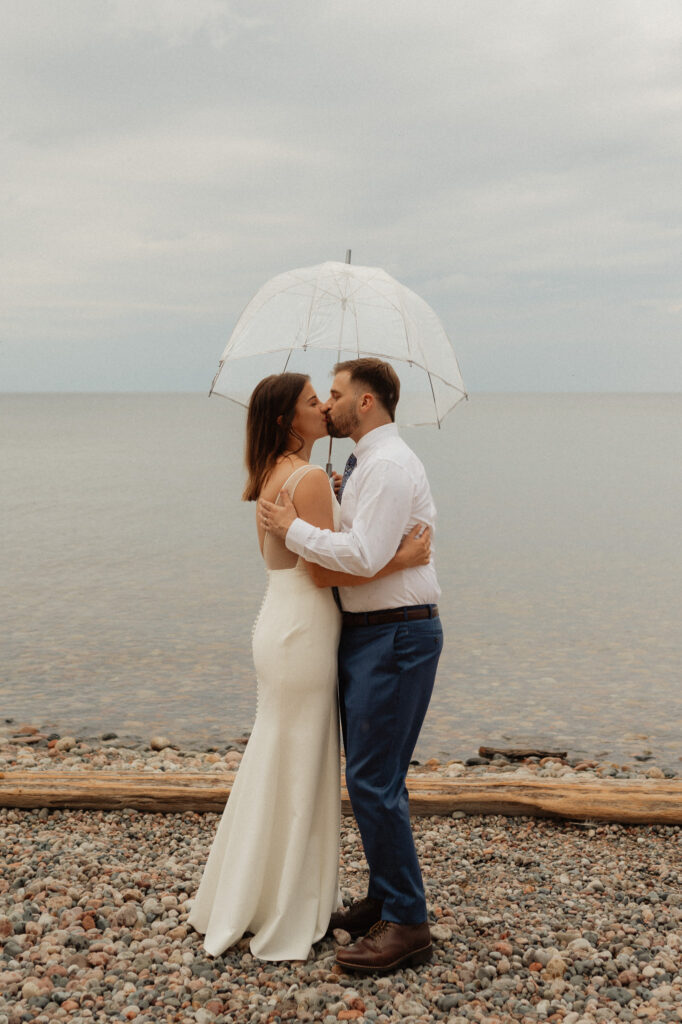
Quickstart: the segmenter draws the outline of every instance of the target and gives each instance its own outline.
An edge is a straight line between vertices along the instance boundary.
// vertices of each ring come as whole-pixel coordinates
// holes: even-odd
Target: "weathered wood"
[[[561,779],[466,778],[448,779],[434,773],[408,779],[412,815],[443,815],[458,811],[474,814],[520,815],[639,824],[682,824],[682,780],[600,780],[567,782]],[[57,808],[113,810],[131,808],[153,812],[221,812],[229,796],[235,776],[230,772],[215,773],[87,770],[38,771],[12,770],[0,774],[0,806],[22,808]],[[347,792],[342,785],[343,813],[351,813]]]
[[[127,808],[156,812],[210,811],[221,812],[229,796],[235,777],[232,772],[208,773],[180,772],[85,770],[9,771],[0,776],[0,805],[8,807],[34,808],[38,807],[57,808],[115,810]]]
[[[484,757],[491,758],[496,754],[500,754],[511,760],[520,760],[531,757],[552,757],[562,759],[567,758],[567,751],[561,751],[545,749],[538,747],[523,747],[481,746],[479,749],[479,756]]]

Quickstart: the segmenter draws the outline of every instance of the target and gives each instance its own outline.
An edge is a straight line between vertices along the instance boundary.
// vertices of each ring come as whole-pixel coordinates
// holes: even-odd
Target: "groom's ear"
[[[365,412],[369,411],[373,406],[375,402],[374,395],[370,392],[365,392],[360,397],[359,409]]]

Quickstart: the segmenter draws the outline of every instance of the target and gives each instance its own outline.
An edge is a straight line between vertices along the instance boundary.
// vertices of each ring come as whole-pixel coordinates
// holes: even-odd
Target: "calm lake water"
[[[446,645],[418,755],[470,755],[489,739],[545,741],[624,763],[650,750],[659,764],[682,768],[681,477],[682,395],[476,395],[453,411],[440,432],[426,427],[402,432],[427,466],[439,512],[436,553]],[[253,524],[254,506],[240,502],[244,412],[226,400],[195,395],[82,395],[5,395],[0,397],[1,567],[0,707],[3,717],[94,733],[109,729],[145,737],[158,730],[179,741],[226,742],[250,727],[256,706],[249,637],[265,584]],[[335,441],[335,466],[342,467],[351,444]],[[320,442],[313,459],[324,465],[327,445]]]

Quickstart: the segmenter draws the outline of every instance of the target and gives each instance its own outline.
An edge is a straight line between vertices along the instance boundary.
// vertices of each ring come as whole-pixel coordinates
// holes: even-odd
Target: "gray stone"
[[[447,1011],[459,1006],[466,1001],[464,995],[461,993],[453,993],[455,994],[446,995],[438,997],[437,1001],[437,1005],[440,1010]]]
[[[325,1006],[327,1001],[324,995],[318,992],[313,988],[305,988],[295,992],[294,997],[296,1005],[304,1009],[319,1010]]]
[[[161,735],[156,735],[151,737],[150,742],[150,748],[155,751],[160,751],[172,746],[171,740]]]
[[[157,898],[150,897],[143,902],[142,906],[142,910],[147,917],[152,919],[163,916],[165,909],[161,902]]]
[[[207,986],[197,989],[192,995],[192,1001],[202,1005],[209,1001],[214,995],[212,987]]]
[[[67,752],[73,749],[78,744],[74,736],[66,736],[57,740],[55,744],[55,750]]]
[[[115,921],[116,925],[130,928],[137,924],[137,908],[133,903],[128,902],[118,909],[115,915]]]
[[[394,1007],[402,1017],[415,1016],[419,1017],[424,1015],[426,1009],[424,1005],[406,997],[396,996],[394,1000]]]
[[[629,989],[613,986],[611,986],[603,990],[603,995],[607,998],[616,1001],[622,1005],[627,1005],[634,997],[634,993]]]

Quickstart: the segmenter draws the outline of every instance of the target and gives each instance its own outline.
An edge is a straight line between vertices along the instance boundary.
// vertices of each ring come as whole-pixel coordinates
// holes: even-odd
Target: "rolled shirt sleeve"
[[[372,467],[371,474],[363,485],[361,505],[357,509],[351,530],[343,532],[321,530],[298,518],[292,524],[287,533],[285,542],[288,549],[309,561],[315,562],[326,568],[365,577],[372,577],[388,563],[394,555],[406,531],[411,513],[414,485],[407,471],[391,461],[378,460]]]

